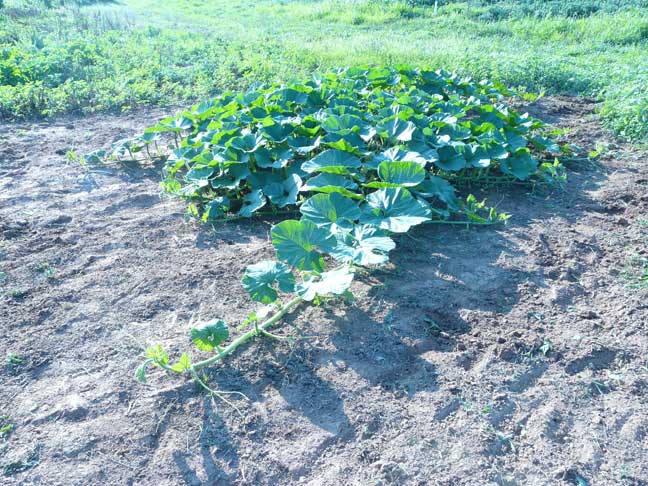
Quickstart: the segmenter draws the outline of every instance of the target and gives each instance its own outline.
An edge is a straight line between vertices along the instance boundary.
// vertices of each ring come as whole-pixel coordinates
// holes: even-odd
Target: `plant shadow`
[[[214,409],[212,397],[205,394],[202,399],[203,407],[203,422],[198,440],[200,468],[205,479],[201,480],[198,473],[198,467],[189,463],[188,459],[189,455],[177,450],[172,453],[173,459],[184,480],[185,484],[195,486],[201,485],[230,484],[236,479],[239,462],[239,456],[235,445],[221,414],[217,413]],[[228,464],[228,471],[221,465]]]

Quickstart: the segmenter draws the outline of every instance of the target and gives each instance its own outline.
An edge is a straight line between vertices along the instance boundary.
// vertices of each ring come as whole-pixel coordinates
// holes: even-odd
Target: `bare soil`
[[[502,188],[476,192],[512,215],[510,225],[480,228],[426,226],[401,239],[389,267],[361,275],[354,287],[356,303],[301,307],[278,332],[289,332],[293,325],[314,338],[293,345],[259,340],[208,373],[212,386],[244,393],[249,400],[232,398],[242,413],[198,391],[190,381],[154,372],[145,386],[133,380],[145,344],[160,343],[176,357],[189,347],[188,330],[194,322],[221,317],[234,324],[255,307],[238,283],[246,265],[274,255],[269,240],[270,221],[223,224],[212,230],[184,220],[184,203],[158,197],[159,168],[128,165],[87,170],[64,157],[67,150],[85,153],[136,133],[162,116],[162,112],[65,120],[51,124],[0,124],[0,359],[0,426],[15,425],[0,441],[0,483],[11,485],[269,485],[292,484],[317,485],[648,485],[648,289],[632,288],[631,263],[648,252],[648,153],[616,141],[599,126],[592,101],[549,97],[529,107],[533,114],[570,131],[566,138],[590,150],[600,141],[612,144],[596,162],[568,163],[569,177],[563,189]]]

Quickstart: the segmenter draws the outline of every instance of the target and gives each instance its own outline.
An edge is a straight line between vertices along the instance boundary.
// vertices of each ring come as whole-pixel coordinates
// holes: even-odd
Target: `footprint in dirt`
[[[142,194],[127,198],[117,203],[110,205],[103,210],[102,213],[108,215],[112,215],[121,210],[136,209],[146,209],[152,207],[160,202],[160,198],[156,195]]]

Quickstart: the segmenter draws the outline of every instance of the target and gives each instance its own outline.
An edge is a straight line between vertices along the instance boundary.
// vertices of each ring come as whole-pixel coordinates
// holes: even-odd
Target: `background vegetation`
[[[295,0],[125,0],[121,2],[34,0],[0,0],[0,117],[7,119],[128,109],[141,104],[167,105],[203,99],[227,89],[245,88],[254,83],[299,78],[337,66],[402,63],[454,70],[480,78],[487,77],[532,91],[600,97],[605,122],[619,134],[630,139],[648,141],[648,0],[501,0],[439,1],[436,8],[434,0]]]

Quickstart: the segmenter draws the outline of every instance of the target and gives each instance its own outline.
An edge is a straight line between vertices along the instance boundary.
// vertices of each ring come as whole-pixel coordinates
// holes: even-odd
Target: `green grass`
[[[552,0],[443,2],[435,13],[434,1],[342,0],[307,1],[269,0],[124,0],[124,4],[101,4],[78,8],[70,5],[47,10],[33,0],[4,0],[7,15],[0,17],[0,116],[7,118],[121,110],[144,104],[166,105],[200,100],[227,89],[245,88],[256,82],[296,79],[337,66],[402,63],[456,70],[481,78],[489,77],[515,87],[523,86],[532,91],[600,97],[604,102],[602,110],[606,124],[627,139],[648,140],[648,1],[642,0]]]
[[[648,257],[637,255],[635,255],[627,259],[626,266],[621,276],[626,280],[628,288],[643,289],[648,288]]]

